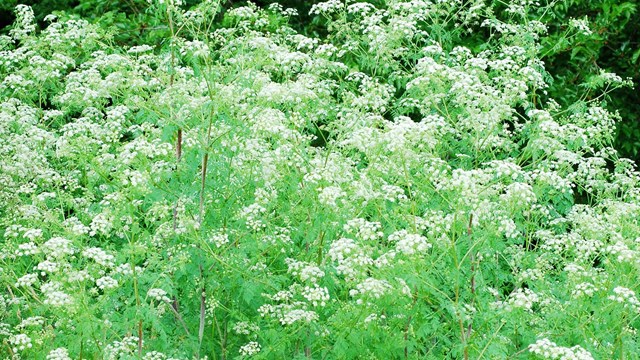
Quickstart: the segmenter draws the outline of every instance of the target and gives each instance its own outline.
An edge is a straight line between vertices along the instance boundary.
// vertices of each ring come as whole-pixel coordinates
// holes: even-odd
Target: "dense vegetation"
[[[571,2],[544,4],[529,0],[515,2],[398,0],[359,2],[333,0],[309,3],[303,13],[278,3],[246,4],[180,0],[114,1],[80,0],[15,7],[15,20],[0,37],[0,301],[0,356],[15,359],[397,359],[635,359],[640,352],[640,260],[640,176],[633,162],[616,151],[616,122],[638,131],[626,116],[633,111],[630,76],[637,76],[638,44],[620,45],[634,29],[635,6],[631,3]],[[639,145],[623,140],[618,148],[632,155]]]
[[[564,0],[544,3],[534,2],[527,9],[528,18],[542,20],[548,27],[548,32],[541,42],[543,47],[539,55],[550,75],[548,92],[563,106],[569,106],[579,101],[597,96],[587,90],[593,75],[603,70],[615,73],[625,79],[630,78],[637,89],[640,85],[640,27],[640,13],[636,2],[619,0]],[[112,34],[122,45],[155,44],[167,35],[166,26],[159,26],[157,14],[148,11],[148,1],[144,0],[37,0],[8,0],[0,3],[0,29],[7,31],[14,18],[14,8],[19,2],[32,6],[37,20],[42,24],[45,16],[53,12],[63,12],[77,15],[101,24],[105,28],[114,29]],[[622,88],[607,95],[605,106],[620,113],[614,146],[621,155],[640,163],[640,92]],[[253,2],[263,8],[276,1],[286,8],[294,8],[299,14],[289,20],[289,25],[302,34],[321,37],[326,34],[324,27],[318,25],[317,18],[308,15],[310,8],[320,0],[303,1],[293,0],[263,0]],[[479,51],[487,34],[481,31],[479,38],[469,33],[460,43]],[[585,19],[590,30],[580,34],[567,32],[570,19]],[[222,2],[219,17],[227,10],[245,4],[245,1],[227,0]],[[502,11],[506,6],[503,1],[486,1],[486,5]],[[183,7],[188,8],[201,2],[201,0],[182,0]],[[373,5],[380,5],[380,1],[370,0]]]

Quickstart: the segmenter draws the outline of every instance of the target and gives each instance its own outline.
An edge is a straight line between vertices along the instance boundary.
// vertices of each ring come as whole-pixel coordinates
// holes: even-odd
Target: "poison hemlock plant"
[[[205,359],[253,358],[374,359],[570,359],[631,358],[638,353],[640,210],[639,176],[631,161],[619,157],[611,147],[617,115],[606,110],[598,98],[564,109],[546,94],[548,76],[538,52],[547,26],[515,11],[499,17],[482,2],[387,1],[374,4],[333,1],[315,4],[311,12],[329,31],[325,38],[308,38],[287,26],[295,12],[277,5],[262,9],[250,4],[227,11],[220,28],[215,22],[221,4],[211,0],[187,11],[175,0],[150,3],[150,10],[170,26],[164,47],[145,45],[122,49],[111,44],[109,32],[82,20],[49,18],[49,26],[37,30],[29,7],[20,6],[10,36],[0,38],[0,282],[0,354],[8,358]],[[486,49],[475,52],[458,42],[465,30],[486,32]],[[598,74],[605,91],[628,85],[614,74]]]

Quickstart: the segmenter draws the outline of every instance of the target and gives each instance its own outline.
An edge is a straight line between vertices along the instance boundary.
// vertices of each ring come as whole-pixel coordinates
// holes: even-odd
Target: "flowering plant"
[[[299,34],[287,25],[296,12],[274,4],[266,9],[250,4],[227,11],[220,27],[213,26],[221,8],[212,0],[186,11],[178,0],[152,1],[149,9],[165,19],[170,34],[161,48],[144,45],[123,49],[111,44],[108,32],[83,20],[60,18],[38,31],[28,7],[17,7],[18,18],[9,35],[0,38],[0,277],[0,353],[11,358],[201,359],[208,358],[381,358],[526,358],[571,359],[622,358],[637,353],[640,190],[637,169],[611,147],[617,114],[606,110],[597,98],[565,109],[546,94],[549,76],[538,54],[547,26],[511,10],[495,12],[481,1],[390,0],[371,3],[332,0],[314,5],[310,12],[327,28],[327,36],[315,38]],[[474,51],[458,42],[464,32],[486,32],[484,51]],[[629,84],[612,74],[599,74],[606,91]]]

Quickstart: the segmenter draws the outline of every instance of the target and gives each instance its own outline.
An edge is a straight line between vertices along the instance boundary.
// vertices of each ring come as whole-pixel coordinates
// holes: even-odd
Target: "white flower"
[[[572,28],[576,30],[580,33],[586,36],[593,34],[589,26],[588,18],[586,17],[580,19],[570,18],[569,23],[570,28]]]
[[[56,307],[60,307],[72,304],[73,300],[72,300],[71,296],[62,291],[62,284],[58,282],[49,282],[41,285],[41,291],[45,297],[44,303]]]
[[[251,356],[257,354],[261,349],[260,344],[254,341],[252,341],[240,347],[239,351],[242,356]]]
[[[318,306],[325,307],[326,303],[330,298],[328,290],[326,287],[321,287],[314,283],[313,287],[305,286],[302,290],[302,296],[313,304],[313,306]]]
[[[635,311],[640,312],[640,301],[638,300],[634,291],[630,289],[623,287],[619,286],[613,289],[614,295],[608,296],[608,299],[616,302],[624,304],[625,307],[630,307]]]
[[[325,273],[318,266],[308,263],[288,258],[284,260],[288,266],[288,272],[295,276],[299,276],[302,281],[308,281],[312,283],[316,283],[320,278],[324,277]]]
[[[167,296],[167,292],[162,289],[158,288],[153,288],[148,290],[147,295],[151,298],[155,299],[157,301],[168,303],[172,300]]]
[[[369,277],[362,282],[357,285],[356,288],[349,291],[350,296],[355,297],[359,295],[365,296],[369,296],[377,299],[381,297],[389,291],[392,287],[388,282],[384,280],[380,280]]]
[[[318,201],[325,206],[329,206],[333,207],[337,206],[336,201],[340,198],[346,196],[346,194],[340,187],[334,186],[328,186],[330,187],[322,188],[317,189],[319,193],[318,196]]]
[[[401,230],[395,232],[388,237],[389,242],[396,242],[396,250],[406,255],[423,254],[433,246],[427,242],[427,238],[421,235],[408,233],[406,230]]]
[[[43,244],[43,251],[49,256],[55,258],[60,258],[66,255],[71,255],[74,253],[74,249],[71,246],[71,241],[67,239],[60,237],[53,237]]]
[[[32,344],[31,339],[28,335],[24,334],[16,334],[18,335],[13,335],[9,337],[9,342],[12,346],[12,349],[15,353],[23,351],[32,348]]]
[[[281,325],[291,325],[297,322],[304,322],[309,323],[318,320],[318,316],[316,312],[312,311],[305,310],[299,309],[294,309],[283,314],[282,318],[280,320]]]
[[[229,238],[228,234],[224,233],[215,233],[210,236],[209,241],[213,243],[218,248],[219,248],[229,243]]]
[[[348,221],[344,226],[344,231],[355,234],[357,238],[367,241],[368,240],[375,240],[380,238],[384,235],[380,230],[382,225],[378,222],[369,222],[364,219],[360,218],[356,218]]]
[[[67,349],[62,347],[50,351],[47,356],[45,360],[71,360],[71,357],[70,357]]]
[[[253,323],[245,321],[243,321],[236,323],[233,327],[235,334],[250,335],[256,333],[260,330],[259,326]]]
[[[29,287],[31,286],[38,281],[38,276],[35,274],[30,273],[24,275],[17,280],[15,284],[16,287]]]
[[[528,348],[530,352],[540,356],[545,359],[574,360],[595,360],[590,353],[579,345],[574,346],[570,348],[560,346],[546,338],[537,340],[534,344],[530,344]]]
[[[114,279],[108,276],[104,276],[96,280],[96,286],[103,290],[116,288],[118,286],[118,282]]]
[[[94,248],[89,248],[84,250],[82,254],[86,257],[93,260],[97,263],[105,267],[113,267],[115,264],[115,257],[107,253],[102,249],[97,247],[92,247]]]

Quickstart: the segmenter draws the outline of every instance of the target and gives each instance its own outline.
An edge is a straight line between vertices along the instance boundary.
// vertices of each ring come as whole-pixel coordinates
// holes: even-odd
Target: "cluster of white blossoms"
[[[155,300],[161,302],[168,303],[172,300],[167,296],[167,292],[162,289],[158,288],[152,288],[147,291],[147,296]]]
[[[590,297],[594,295],[596,291],[600,290],[591,283],[585,282],[584,283],[580,283],[576,285],[574,289],[572,290],[571,295],[572,297],[579,298],[585,296]]]
[[[631,308],[635,312],[640,312],[640,302],[636,296],[635,292],[628,288],[619,286],[613,289],[613,295],[608,296],[608,299],[622,304],[626,307]]]
[[[259,231],[265,229],[266,225],[261,218],[263,214],[268,210],[258,203],[254,203],[244,208],[240,211],[239,216],[245,220],[247,228],[248,228],[254,231]]]
[[[329,206],[337,206],[336,201],[346,196],[346,192],[339,187],[335,186],[329,186],[327,187],[318,189],[318,200],[322,205]]]
[[[113,289],[117,287],[118,287],[118,281],[109,276],[103,276],[105,277],[98,278],[96,281],[96,286],[102,290]]]
[[[44,297],[43,303],[50,305],[54,307],[61,307],[69,305],[73,303],[73,298],[68,294],[63,291],[63,287],[61,283],[57,282],[49,282],[42,285],[40,289]]]
[[[98,264],[105,267],[109,268],[114,266],[115,257],[102,249],[97,247],[93,247],[86,249],[82,252],[83,256],[93,260]]]
[[[111,343],[106,345],[104,350],[105,358],[109,360],[114,360],[119,359],[123,357],[133,356],[136,352],[138,347],[138,343],[144,344],[144,341],[140,342],[139,338],[135,336],[126,336],[118,340],[114,341]]]
[[[10,30],[10,34],[13,38],[17,40],[21,40],[25,38],[29,35],[36,31],[36,21],[33,10],[29,5],[20,5],[16,6],[16,22],[14,25],[13,29]]]
[[[531,290],[526,288],[522,289],[519,288],[510,294],[506,301],[499,301],[492,303],[495,308],[510,312],[516,309],[522,309],[526,311],[531,312],[534,305],[542,300],[540,295],[537,294]]]
[[[314,307],[318,306],[322,307],[326,306],[327,302],[330,298],[330,296],[327,287],[321,287],[316,284],[312,287],[306,286],[302,289],[301,293],[304,298],[311,303]]]
[[[381,297],[390,291],[392,287],[387,281],[371,278],[367,278],[362,282],[356,285],[356,288],[349,291],[349,295],[353,297],[368,297],[376,299]]]
[[[16,334],[18,335],[13,335],[8,339],[9,343],[12,347],[13,353],[18,353],[31,348],[33,346],[31,338],[25,334]]]
[[[544,359],[573,360],[592,360],[595,358],[586,350],[578,345],[571,347],[571,348],[560,346],[545,337],[536,341],[535,343],[528,346],[528,350],[532,353]]]
[[[53,237],[45,242],[42,246],[45,253],[49,256],[53,258],[60,258],[65,256],[74,254],[75,251],[72,246],[72,242],[70,240],[60,237]]]
[[[401,230],[393,233],[388,236],[388,241],[396,244],[396,249],[397,251],[406,255],[420,254],[424,254],[424,252],[433,246],[429,243],[428,244],[427,238],[421,235],[417,234],[412,234],[405,230]]]
[[[261,348],[260,344],[258,342],[252,341],[240,347],[239,351],[240,355],[245,356],[251,356],[256,354],[260,352]]]
[[[50,351],[47,355],[46,360],[69,360],[73,359],[69,356],[69,353],[67,349],[62,347]]]
[[[209,241],[213,243],[217,248],[223,247],[225,245],[229,243],[229,238],[228,234],[224,233],[215,233],[210,236],[210,237]]]
[[[258,333],[260,329],[261,328],[257,325],[253,323],[245,321],[241,321],[234,324],[233,329],[236,334],[248,335],[252,335]]]
[[[291,304],[276,304],[278,305],[264,304],[258,308],[258,313],[263,317],[275,318],[281,325],[292,325],[296,323],[310,323],[315,322],[320,319],[316,311],[303,309],[307,304],[303,302],[295,302]]]
[[[345,232],[353,234],[359,239],[365,241],[371,241],[379,239],[384,235],[382,231],[380,231],[382,225],[378,222],[371,222],[361,218],[356,218],[347,221],[343,228]]]
[[[295,260],[296,259],[288,258],[284,260],[288,266],[288,272],[294,276],[298,277],[303,282],[309,282],[316,285],[318,281],[325,276],[325,272],[319,267],[315,265],[308,263]]]

